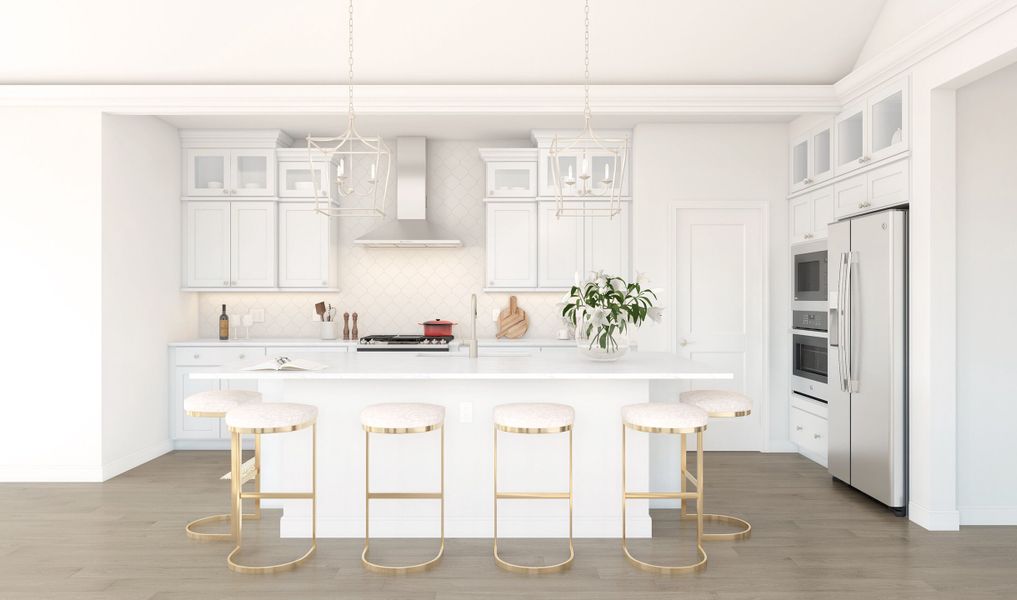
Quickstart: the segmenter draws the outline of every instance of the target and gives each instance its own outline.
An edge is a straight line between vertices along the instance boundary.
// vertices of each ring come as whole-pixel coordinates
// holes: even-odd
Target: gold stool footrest
[[[706,552],[701,545],[697,545],[698,562],[687,565],[678,565],[674,566],[658,565],[642,561],[634,557],[629,550],[627,543],[627,539],[623,539],[623,550],[626,557],[631,564],[645,571],[658,574],[670,575],[697,572],[705,569],[708,559]]]
[[[725,515],[704,513],[702,516],[705,522],[717,522],[739,527],[740,530],[731,532],[721,533],[712,533],[704,532],[702,537],[704,541],[732,541],[748,539],[751,534],[752,528],[751,524],[744,520],[733,516]],[[698,516],[694,513],[687,513],[680,518],[683,520],[695,520]]]
[[[300,557],[296,559],[285,563],[262,566],[243,565],[234,561],[234,556],[240,551],[240,547],[235,547],[233,551],[229,554],[227,559],[229,568],[233,571],[244,574],[264,574],[275,573],[285,571],[292,569],[310,557],[316,550],[316,539],[307,551]]]
[[[189,523],[185,526],[185,530],[188,537],[192,539],[209,541],[228,540],[233,538],[232,532],[213,533],[196,531],[195,529],[199,526],[210,523],[227,521],[231,518],[229,513],[208,516],[194,520]],[[249,513],[243,514],[243,518],[247,520],[256,520],[260,519],[260,512],[258,513]]]
[[[541,566],[530,566],[511,563],[501,558],[498,550],[497,541],[494,545],[494,557],[497,565],[504,570],[515,573],[524,574],[534,574],[555,573],[564,572],[570,568],[574,559],[574,547],[571,539],[569,539],[569,557],[564,561],[553,565]]]
[[[367,570],[377,573],[399,575],[414,573],[426,571],[436,565],[442,557],[445,547],[444,539],[442,539],[438,552],[434,557],[424,562],[412,565],[398,566],[394,566],[384,565],[370,561],[367,557],[369,549],[369,543],[365,542],[364,548],[361,557],[362,563]]]

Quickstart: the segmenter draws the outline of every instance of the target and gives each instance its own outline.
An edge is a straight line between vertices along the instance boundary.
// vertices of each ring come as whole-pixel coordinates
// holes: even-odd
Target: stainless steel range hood
[[[426,139],[422,137],[397,137],[396,154],[397,176],[397,192],[396,221],[387,223],[354,241],[354,245],[369,247],[435,248],[462,247],[462,241],[456,237],[447,234],[426,219]]]

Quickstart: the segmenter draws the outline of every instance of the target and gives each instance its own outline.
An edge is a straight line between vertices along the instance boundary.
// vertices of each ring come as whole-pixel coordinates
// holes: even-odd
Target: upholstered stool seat
[[[261,403],[263,397],[258,391],[238,390],[211,390],[194,394],[184,399],[184,411],[187,416],[199,418],[223,418],[227,412],[242,405]],[[210,523],[230,520],[231,516],[228,512],[200,518],[190,522],[184,527],[189,538],[203,540],[227,540],[233,537],[231,532],[216,532],[198,531]],[[257,480],[260,467],[260,444],[256,443],[255,457],[250,459],[247,471],[251,479]],[[256,503],[254,513],[242,515],[247,519],[260,519],[260,503]]]
[[[503,431],[518,433],[549,433],[564,432],[573,425],[575,416],[574,408],[566,405],[550,403],[511,403],[497,406],[494,410],[493,419],[496,426]]]
[[[691,405],[679,403],[643,403],[624,406],[622,410],[622,418],[624,423],[631,428],[641,431],[656,433],[694,433],[704,430],[707,424],[708,418],[706,411]]]
[[[751,413],[752,403],[748,397],[740,393],[726,390],[694,390],[681,393],[679,402],[697,407],[707,412],[710,417],[716,418],[737,417],[746,416]]]
[[[707,412],[710,418],[731,418],[748,416],[751,412],[752,403],[750,398],[740,393],[727,390],[708,389],[688,391],[680,394],[680,402],[685,405],[697,407]],[[749,537],[752,527],[746,520],[734,516],[717,514],[703,514],[703,502],[696,503],[696,514],[689,513],[686,504],[682,501],[681,514],[682,519],[692,519],[702,517],[705,521],[723,523],[737,528],[737,530],[721,533],[703,533],[704,541],[721,541],[740,540]]]
[[[184,410],[188,416],[199,417],[222,418],[227,412],[243,404],[262,402],[262,394],[256,391],[240,390],[212,390],[194,394],[184,399]]]
[[[439,405],[424,403],[382,403],[366,407],[361,412],[361,422],[365,435],[365,541],[361,557],[363,566],[373,572],[400,575],[428,570],[437,564],[443,555],[445,541],[444,512],[444,432],[445,408]],[[368,557],[370,549],[370,508],[372,500],[402,500],[421,499],[438,500],[440,507],[440,543],[436,555],[422,562],[408,565],[386,565],[372,560]],[[437,431],[439,435],[439,456],[440,484],[439,492],[375,492],[371,490],[370,479],[371,435],[414,434],[424,433]]]
[[[225,421],[230,430],[242,433],[278,433],[298,430],[309,426],[315,422],[319,411],[316,406],[288,403],[253,403],[239,406],[226,414]]]
[[[226,413],[225,420],[231,435],[231,481],[233,537],[237,545],[227,557],[229,569],[240,573],[251,574],[274,573],[291,569],[308,559],[316,550],[316,490],[317,406],[291,403],[244,403]],[[311,501],[311,543],[307,550],[299,557],[288,562],[264,565],[243,564],[237,559],[242,547],[242,521],[239,517],[244,499],[251,499],[258,503],[263,499],[307,500]],[[260,439],[262,435],[293,432],[310,427],[311,459],[311,485],[309,491],[263,492],[259,484],[256,491],[244,491],[242,452],[242,435],[255,434],[256,452],[260,453]]]
[[[361,413],[361,421],[364,429],[373,433],[422,433],[436,429],[444,422],[445,410],[444,406],[424,403],[381,403],[364,408]]]

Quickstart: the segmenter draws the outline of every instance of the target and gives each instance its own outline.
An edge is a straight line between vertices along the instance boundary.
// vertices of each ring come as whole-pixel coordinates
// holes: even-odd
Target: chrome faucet
[[[469,346],[469,358],[478,358],[477,327],[478,310],[477,307],[477,298],[476,294],[471,294],[470,301],[471,334],[471,338],[467,343]]]

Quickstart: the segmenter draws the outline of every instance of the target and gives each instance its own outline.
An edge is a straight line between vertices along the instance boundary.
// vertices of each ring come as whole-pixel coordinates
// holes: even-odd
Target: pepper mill
[[[350,336],[349,319],[350,316],[348,312],[344,312],[343,317],[344,322],[343,333],[343,340],[346,341],[350,340]]]
[[[354,339],[359,339],[358,330],[358,313],[354,312],[352,315],[352,319],[353,323],[352,328],[352,334]]]

